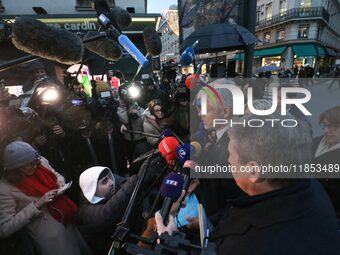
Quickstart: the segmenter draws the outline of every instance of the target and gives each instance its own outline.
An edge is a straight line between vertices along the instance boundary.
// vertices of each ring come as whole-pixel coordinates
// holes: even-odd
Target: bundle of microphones
[[[166,161],[168,170],[161,184],[159,194],[163,201],[159,206],[164,226],[168,223],[170,213],[176,213],[172,210],[180,210],[181,206],[177,206],[173,207],[173,205],[181,205],[184,199],[183,191],[187,192],[190,184],[190,172],[195,170],[197,163],[193,159],[199,157],[202,149],[198,142],[184,143],[181,140],[172,130],[166,129],[158,136],[159,140],[158,149],[141,156],[133,162],[137,163],[141,161],[148,160],[152,163],[151,157],[155,155],[161,155]],[[158,236],[157,232],[153,232],[152,237],[139,236],[132,234],[129,236],[148,244],[149,248],[131,243],[124,242],[121,234],[126,232],[130,223],[126,222],[124,224],[119,224],[117,229],[113,236],[113,248],[120,250],[125,248],[129,250],[128,254],[167,254],[168,249],[177,251],[171,254],[190,254],[190,248],[204,251],[205,248],[192,244],[189,240],[185,239],[185,233],[179,233],[180,235],[173,236],[168,234]],[[132,130],[128,130],[125,132],[147,136],[156,137],[156,135]],[[142,193],[141,190],[135,190],[134,194]],[[159,247],[156,241],[158,238],[161,239]],[[153,205],[158,204],[158,197]],[[128,215],[132,210],[131,209],[125,213]],[[150,210],[154,213],[154,207]],[[213,254],[211,253],[200,253],[203,254]],[[183,253],[183,249],[187,251]]]
[[[160,141],[156,150],[143,155],[134,160],[133,163],[137,163],[146,160],[149,156],[160,154],[166,161],[168,167],[172,171],[164,179],[161,194],[165,201],[161,211],[164,220],[166,220],[172,203],[178,200],[181,194],[182,190],[187,190],[190,180],[190,171],[194,171],[197,164],[193,159],[198,158],[202,150],[201,146],[198,142],[184,143],[181,140],[172,130],[166,128],[158,137]],[[147,136],[157,136],[155,135],[137,131],[139,134]],[[126,130],[126,132],[132,133],[136,133],[136,131]]]
[[[105,0],[96,0],[95,5],[98,21],[105,30],[104,32],[89,31],[84,37],[83,40],[75,34],[66,30],[51,27],[38,20],[28,17],[17,17],[12,28],[12,42],[18,49],[30,54],[64,64],[70,65],[82,61],[84,53],[84,47],[107,60],[118,61],[121,57],[123,47],[142,67],[148,64],[147,56],[155,56],[161,54],[162,46],[160,38],[154,27],[146,27],[143,32],[143,39],[147,54],[145,57],[129,38],[121,32],[121,28],[125,28],[129,27],[132,21],[131,15],[125,10],[115,5],[110,11],[110,8]]]

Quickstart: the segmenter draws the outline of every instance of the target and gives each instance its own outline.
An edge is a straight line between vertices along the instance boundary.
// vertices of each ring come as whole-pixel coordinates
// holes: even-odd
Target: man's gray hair
[[[271,100],[263,99],[257,99],[252,101],[254,102],[252,103],[254,108],[258,110],[267,110],[271,108],[273,103]],[[248,104],[245,106],[248,107]]]
[[[245,120],[246,124],[250,119],[256,119],[264,121],[264,125],[260,127],[252,127],[248,125],[243,126],[237,125],[230,128],[228,132],[230,138],[234,140],[236,145],[236,150],[239,156],[239,162],[244,165],[250,161],[256,161],[259,165],[286,166],[293,164],[297,165],[311,162],[312,158],[312,138],[307,126],[303,121],[296,120],[298,124],[296,127],[285,127],[280,124],[283,118],[277,111],[271,115],[265,116],[248,115],[240,119]],[[266,121],[266,119],[277,119],[281,121],[275,121],[273,125],[271,121]],[[295,119],[291,116],[287,115],[286,117],[290,119]]]

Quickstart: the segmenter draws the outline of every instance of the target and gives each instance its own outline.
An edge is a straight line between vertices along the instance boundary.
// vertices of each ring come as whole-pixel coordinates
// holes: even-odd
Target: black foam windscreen
[[[76,35],[64,29],[53,28],[38,20],[28,17],[17,17],[13,25],[12,34],[12,41],[16,48],[23,51],[31,54],[37,56],[64,64],[74,64],[80,62],[82,58],[84,47],[82,40]]]
[[[106,38],[103,38],[92,42],[85,43],[85,47],[89,50],[104,58],[105,59],[113,61],[119,60],[122,54],[122,50],[120,46],[114,41],[110,39]],[[95,36],[99,35],[99,33],[94,31],[88,31],[84,37],[84,40]]]
[[[147,50],[148,54],[152,56],[156,56],[160,54],[162,50],[162,45],[161,40],[157,32],[154,27],[149,26],[145,28],[143,32],[143,39],[145,47]]]

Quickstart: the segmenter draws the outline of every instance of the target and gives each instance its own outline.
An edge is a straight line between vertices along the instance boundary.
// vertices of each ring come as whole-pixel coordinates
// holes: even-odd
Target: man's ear
[[[223,117],[226,119],[228,119],[229,116],[232,116],[232,108],[230,107],[223,107]]]
[[[249,161],[246,166],[249,170],[249,181],[253,184],[257,183],[262,181],[261,176],[260,169],[260,165],[255,161]]]

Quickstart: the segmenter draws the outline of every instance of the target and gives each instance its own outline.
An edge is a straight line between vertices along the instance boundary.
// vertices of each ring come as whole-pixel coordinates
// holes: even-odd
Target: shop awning
[[[239,60],[244,61],[244,53],[237,53],[230,59],[233,60]]]
[[[328,47],[326,47],[326,50],[329,56],[337,56],[337,52],[333,49]]]
[[[275,47],[277,48],[273,48],[257,50],[255,52],[255,57],[264,57],[277,56],[281,56],[284,51],[285,51],[286,47]]]
[[[318,55],[321,56],[326,56],[326,52],[324,48],[325,47],[319,46],[317,44],[316,48],[318,52]]]
[[[297,57],[310,57],[317,56],[319,55],[316,49],[313,44],[305,44],[301,45],[294,45],[293,48],[294,52]]]

